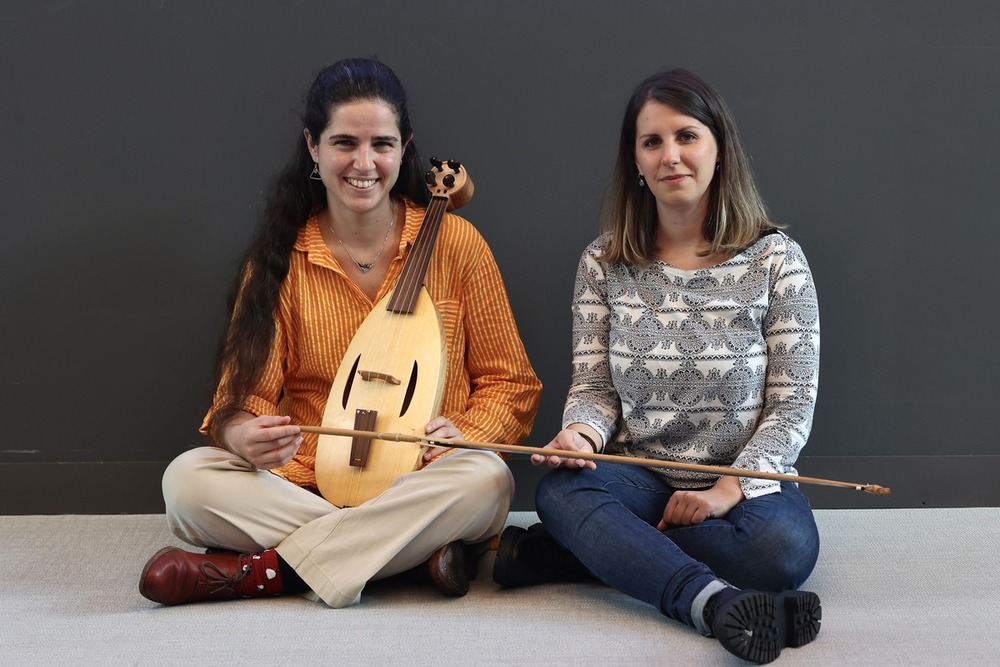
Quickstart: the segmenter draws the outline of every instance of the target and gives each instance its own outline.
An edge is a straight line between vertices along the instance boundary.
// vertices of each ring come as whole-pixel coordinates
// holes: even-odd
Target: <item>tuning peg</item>
[[[443,163],[440,159],[437,158],[432,156],[431,158],[430,156],[430,161],[433,166],[439,170],[441,170]]]
[[[455,182],[455,178],[453,174],[447,174],[442,180],[444,184],[448,189],[454,187]]]
[[[433,185],[437,182],[433,171],[427,171],[425,174],[425,183],[428,185]]]
[[[454,160],[448,160],[447,163],[452,170],[456,172],[460,171],[461,167],[461,162]]]

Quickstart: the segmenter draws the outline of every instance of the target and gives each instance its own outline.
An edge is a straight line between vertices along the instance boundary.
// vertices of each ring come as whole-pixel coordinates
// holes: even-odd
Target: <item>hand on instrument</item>
[[[463,439],[461,431],[448,419],[442,416],[438,416],[429,422],[425,427],[425,433],[427,437],[438,439]],[[447,447],[436,446],[428,448],[423,457],[424,464],[428,464],[434,459],[444,454],[452,449]]]
[[[548,450],[563,451],[569,453],[576,452],[595,453],[594,448],[588,440],[575,430],[567,428],[560,431],[553,440],[541,449]],[[584,468],[596,469],[596,462],[582,459],[572,458],[572,456],[533,454],[530,459],[534,465],[546,464],[552,468],[564,467],[569,468]]]
[[[259,469],[268,470],[280,467],[288,463],[294,456],[303,440],[299,427],[290,423],[291,417],[264,415],[255,417],[245,412],[245,418],[239,416],[230,421],[225,427],[222,434],[223,442],[229,450],[243,458]]]
[[[657,528],[662,531],[671,526],[687,526],[701,523],[707,519],[723,517],[744,498],[738,477],[723,476],[712,488],[698,491],[675,491],[669,499]]]

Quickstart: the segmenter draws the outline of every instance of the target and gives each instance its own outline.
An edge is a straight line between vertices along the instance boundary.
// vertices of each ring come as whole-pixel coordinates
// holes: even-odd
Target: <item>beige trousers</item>
[[[423,469],[399,477],[387,491],[355,508],[338,508],[320,496],[265,471],[258,470],[239,456],[215,447],[203,447],[183,453],[167,467],[162,481],[169,529],[182,540],[196,546],[225,548],[248,553],[274,548],[325,604],[337,608],[356,604],[366,583],[408,570],[426,560],[438,548],[456,540],[475,542],[490,538],[504,526],[513,492],[513,478],[506,464],[495,453],[461,450],[440,458]]]

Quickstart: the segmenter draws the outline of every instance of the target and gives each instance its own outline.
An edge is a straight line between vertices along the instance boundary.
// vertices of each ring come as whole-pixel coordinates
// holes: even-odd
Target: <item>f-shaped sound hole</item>
[[[351,369],[351,372],[348,374],[342,398],[342,407],[346,410],[349,400],[349,398],[356,374],[360,361],[360,355],[358,355]]]
[[[400,416],[405,415],[411,403],[415,390],[418,377],[418,364],[415,360],[413,366],[402,405]]]

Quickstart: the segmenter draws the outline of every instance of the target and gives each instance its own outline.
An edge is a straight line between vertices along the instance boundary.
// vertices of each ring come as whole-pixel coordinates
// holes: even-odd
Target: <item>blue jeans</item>
[[[624,593],[655,606],[664,614],[708,634],[702,617],[705,601],[726,582],[738,588],[750,588],[775,592],[798,588],[810,574],[818,557],[819,535],[809,502],[794,483],[782,482],[780,492],[742,501],[723,518],[710,519],[696,525],[670,528],[662,532],[655,529],[673,489],[658,475],[641,466],[600,462],[595,470],[555,469],[541,478],[536,493],[536,511],[551,535],[572,552],[599,579]]]

